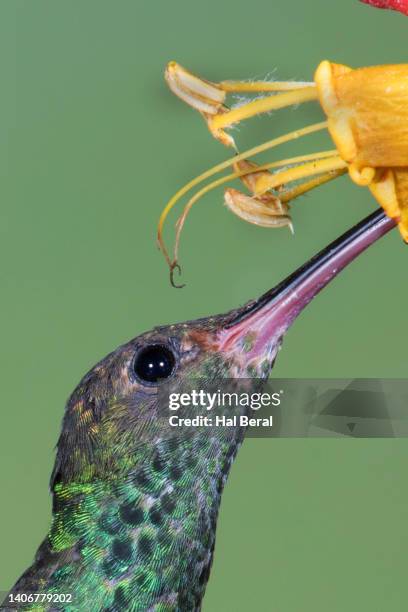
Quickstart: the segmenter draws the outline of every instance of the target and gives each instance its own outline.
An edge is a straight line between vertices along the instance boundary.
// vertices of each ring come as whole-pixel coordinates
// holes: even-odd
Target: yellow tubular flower
[[[399,221],[399,228],[404,240],[408,241],[408,98],[408,64],[369,67],[354,70],[346,66],[323,61],[314,75],[320,103],[328,118],[328,128],[341,157],[347,162],[350,178],[358,185],[367,186],[384,209],[388,216]]]
[[[225,194],[225,203],[232,212],[249,222],[268,227],[292,226],[287,204],[299,196],[346,173],[358,185],[368,187],[388,216],[396,220],[403,239],[408,243],[408,64],[377,66],[357,69],[323,60],[317,68],[312,82],[224,81],[215,83],[194,75],[173,61],[168,64],[165,75],[170,89],[181,99],[200,112],[213,136],[226,145],[235,147],[235,143],[227,130],[238,123],[257,115],[308,102],[318,102],[327,117],[327,121],[304,127],[256,146],[204,172],[180,189],[170,200],[162,212],[158,227],[158,242],[172,271],[178,266],[178,249],[180,236],[186,217],[194,204],[211,190],[239,178],[250,192],[249,196],[229,187]],[[327,129],[337,149],[268,162],[260,166],[254,165],[252,157],[293,140]],[[189,190],[231,167],[235,172],[214,179],[201,188],[189,199],[178,222],[173,257],[169,255],[163,241],[163,224],[171,209]],[[232,109],[225,104],[228,94],[244,92],[257,97]]]

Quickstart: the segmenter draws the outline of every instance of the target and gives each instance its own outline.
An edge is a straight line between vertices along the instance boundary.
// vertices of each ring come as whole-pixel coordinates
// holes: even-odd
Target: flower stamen
[[[225,192],[224,197],[224,201],[227,207],[237,216],[245,221],[258,226],[269,228],[275,228],[289,226],[293,232],[291,218],[288,212],[290,207],[286,204],[282,204],[278,197],[268,194],[262,198],[258,198],[244,194],[237,190],[229,187]]]
[[[181,235],[186,219],[192,207],[205,195],[218,187],[235,179],[241,179],[252,192],[257,180],[253,178],[257,175],[262,176],[262,172],[275,168],[293,164],[297,164],[311,160],[315,160],[333,157],[337,150],[330,150],[321,152],[303,155],[272,162],[257,166],[255,172],[253,163],[249,164],[246,160],[239,160],[241,156],[237,156],[232,160],[232,164],[236,169],[240,168],[241,170],[221,177],[203,187],[192,196],[184,208],[182,213],[176,223],[176,232],[174,249],[172,260],[168,255],[167,250],[163,252],[170,267],[178,264],[178,254]],[[286,192],[279,196],[279,200],[283,203]],[[244,164],[248,164],[244,170]],[[162,251],[165,248],[163,243]]]
[[[229,111],[220,114],[216,114],[209,119],[209,126],[214,130],[222,129],[254,116],[287,107],[318,99],[318,95],[316,86],[308,86],[303,88],[257,99]]]
[[[228,93],[243,93],[245,92],[250,93],[277,92],[290,91],[307,88],[308,87],[315,87],[315,82],[283,81],[235,81],[227,80],[219,83],[219,87],[224,91]]]
[[[195,109],[203,116],[212,135],[226,146],[236,148],[234,138],[223,130],[237,122],[255,115],[295,104],[317,99],[318,95],[315,83],[302,82],[232,81],[212,82],[195,75],[174,61],[167,63],[165,71],[165,79],[170,89],[176,96]],[[241,92],[254,93],[285,92],[255,100],[231,110],[225,105],[227,93],[239,93]]]
[[[347,163],[338,155],[320,160],[316,160],[300,165],[266,176],[264,175],[258,179],[255,195],[259,196],[270,190],[282,185],[314,175],[341,169],[348,169]]]
[[[168,63],[165,70],[165,79],[171,91],[177,96],[189,105],[201,112],[212,115],[217,113],[223,106],[226,97],[226,93],[216,84],[196,76],[175,62],[173,61]]]
[[[296,198],[316,188],[341,176],[347,173],[347,168],[343,168],[336,170],[327,172],[323,174],[313,178],[308,181],[305,181],[286,191],[280,195],[280,199],[282,203],[287,203]]]
[[[174,194],[161,213],[158,224],[157,238],[159,247],[163,253],[168,264],[171,267],[173,263],[165,246],[163,239],[163,225],[168,215],[177,202],[189,191],[194,187],[212,176],[226,169],[236,163],[243,160],[276,147],[282,144],[316,132],[321,131],[327,128],[327,121],[313,124],[304,128],[290,132],[281,136],[256,146],[244,152],[218,164],[191,180]]]

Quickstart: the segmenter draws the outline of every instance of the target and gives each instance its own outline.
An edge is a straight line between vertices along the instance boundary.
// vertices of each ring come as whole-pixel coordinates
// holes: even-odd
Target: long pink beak
[[[266,359],[271,363],[276,355],[283,336],[294,320],[305,307],[336,275],[367,248],[388,232],[395,226],[395,222],[389,218],[380,210],[366,218],[328,246],[274,288],[270,290],[258,299],[232,313],[232,317],[220,331],[218,335],[218,350],[227,353],[241,354],[246,365],[257,364]]]

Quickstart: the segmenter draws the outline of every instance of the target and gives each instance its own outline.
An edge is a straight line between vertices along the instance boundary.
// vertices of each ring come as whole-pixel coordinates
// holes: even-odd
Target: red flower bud
[[[390,9],[398,11],[408,16],[408,0],[359,0],[368,4],[379,8]]]

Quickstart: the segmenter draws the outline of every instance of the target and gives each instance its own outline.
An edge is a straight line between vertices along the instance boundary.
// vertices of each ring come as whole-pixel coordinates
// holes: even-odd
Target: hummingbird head
[[[140,335],[118,348],[93,367],[83,378],[67,402],[58,448],[52,482],[90,481],[96,478],[107,478],[134,466],[141,458],[145,461],[158,444],[176,435],[164,415],[159,393],[167,383],[173,390],[185,388],[192,381],[201,380],[203,384],[216,380],[254,377],[265,378],[269,375],[284,329],[272,329],[272,320],[267,324],[267,314],[255,316],[258,300],[231,312],[181,323],[157,327]],[[261,333],[261,321],[266,325]]]
[[[190,379],[214,380],[238,378],[264,378],[268,377],[285,333],[295,318],[317,293],[344,267],[368,246],[393,227],[395,223],[380,213],[375,213],[337,240],[282,282],[258,299],[228,313],[172,325],[157,327],[133,339],[110,354],[86,374],[67,402],[52,482],[88,481],[97,478],[113,477],[148,455],[164,440],[171,436],[168,419],[160,418],[159,391],[164,382],[169,382],[180,387]]]

